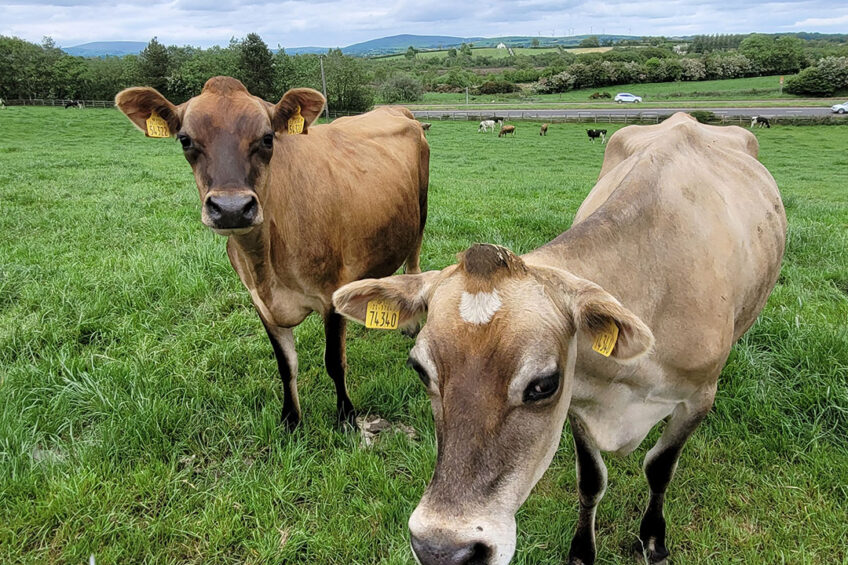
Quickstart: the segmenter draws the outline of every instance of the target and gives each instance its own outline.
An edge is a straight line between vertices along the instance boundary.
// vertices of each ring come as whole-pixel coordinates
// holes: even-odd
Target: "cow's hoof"
[[[347,407],[340,407],[337,412],[337,423],[340,428],[345,429],[351,428],[353,429],[357,429],[356,419],[358,414],[352,405]]]
[[[633,543],[633,553],[638,563],[649,565],[668,565],[668,551],[663,547],[659,548],[651,547],[646,548],[640,539]]]
[[[284,411],[282,415],[282,423],[289,432],[294,431],[298,426],[301,420],[300,416],[296,411],[288,413]]]

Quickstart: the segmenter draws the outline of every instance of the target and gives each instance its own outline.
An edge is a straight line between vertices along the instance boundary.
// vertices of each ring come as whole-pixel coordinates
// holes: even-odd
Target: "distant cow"
[[[548,129],[549,124],[545,123],[544,122],[541,126],[540,131],[540,136],[546,136]]]
[[[540,248],[519,257],[504,247],[477,243],[459,256],[459,263],[442,270],[354,282],[337,290],[332,300],[341,313],[363,324],[370,301],[390,301],[401,313],[403,326],[427,317],[407,360],[425,385],[435,419],[437,453],[432,479],[409,521],[411,547],[420,565],[466,564],[507,565],[516,549],[516,512],[553,459],[568,418],[576,452],[579,513],[569,555],[557,562],[588,565],[596,562],[595,515],[608,483],[602,451],[625,455],[634,451],[663,419],[662,434],[645,456],[643,469],[651,495],[638,529],[643,563],[667,564],[665,496],[683,446],[711,409],[720,375],[734,344],[752,326],[777,281],[786,240],[786,218],[776,182],[757,158],[758,144],[752,133],[739,128],[703,125],[680,112],[658,125],[625,127],[612,135],[597,183],[578,210],[571,228]],[[709,473],[728,463],[702,455]],[[716,494],[736,487],[714,484]]]
[[[479,123],[479,126],[477,132],[485,132],[490,131],[494,132],[497,124],[494,120],[484,120]]]
[[[344,284],[367,277],[389,276],[405,263],[405,272],[419,273],[419,254],[426,217],[430,151],[420,126],[406,107],[383,107],[361,115],[337,119],[329,124],[312,126],[326,103],[321,93],[304,87],[289,90],[276,105],[251,95],[240,81],[226,76],[208,79],[200,94],[177,106],[150,87],[127,88],[116,96],[116,105],[138,128],[154,136],[176,135],[192,168],[202,202],[201,222],[227,239],[227,255],[249,293],[273,347],[284,388],[282,420],[290,427],[297,425],[301,417],[296,382],[298,364],[292,329],[314,311],[323,317],[326,338],[325,365],[336,387],[338,419],[352,421],[355,412],[346,390],[345,320],[332,308],[331,293]],[[390,326],[391,316],[382,317]]]
[[[422,130],[425,131],[425,132],[430,130],[432,123],[422,122],[421,125]]]
[[[508,134],[512,134],[514,137],[515,133],[515,129],[516,130],[515,126],[509,125],[503,125],[500,130],[498,137],[502,137],[507,135]]]
[[[770,123],[767,117],[760,116],[752,116],[751,123],[750,127],[752,128],[756,126],[770,128]]]
[[[595,129],[586,130],[588,136],[593,144],[596,138],[600,138],[602,140],[602,144],[604,144],[607,131],[606,129],[599,130]]]
[[[64,108],[66,109],[71,108],[75,108],[82,109],[83,107],[83,102],[80,100],[69,100],[64,103]]]

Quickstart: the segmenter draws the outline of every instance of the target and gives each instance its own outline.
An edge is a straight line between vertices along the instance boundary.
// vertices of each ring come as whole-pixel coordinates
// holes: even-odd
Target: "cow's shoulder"
[[[620,129],[611,136],[607,145],[600,177],[604,176],[626,160],[649,151],[655,158],[661,155],[687,159],[691,164],[693,159],[707,165],[718,154],[757,159],[759,147],[756,137],[746,129],[735,126],[715,126],[700,123],[687,113],[679,112],[657,125],[645,126],[630,126]]]

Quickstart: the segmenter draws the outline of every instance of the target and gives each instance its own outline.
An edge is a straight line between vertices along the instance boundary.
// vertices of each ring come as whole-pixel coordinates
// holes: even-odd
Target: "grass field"
[[[472,58],[482,56],[494,58],[508,58],[510,55],[507,49],[498,49],[495,47],[488,47],[484,48],[472,48]],[[558,48],[554,47],[542,48],[535,48],[513,47],[513,52],[517,55],[533,55],[548,52],[559,52]],[[603,47],[581,48],[564,48],[564,51],[575,54],[610,51],[613,47]],[[434,50],[432,51],[421,51],[416,55],[420,58],[442,58],[447,57],[447,50]],[[397,59],[404,58],[405,54],[398,54],[385,57],[378,57],[378,59]]]
[[[335,394],[322,366],[321,323],[313,316],[295,331],[300,360],[300,395],[306,421],[295,433],[287,433],[278,421],[282,398],[271,348],[245,291],[226,259],[223,240],[201,225],[195,183],[175,141],[145,139],[118,111],[15,107],[0,111],[0,563],[84,563],[92,553],[100,563],[412,564],[405,523],[433,471],[435,448],[429,403],[415,374],[404,365],[412,339],[351,326],[348,333],[349,389],[357,408],[415,428],[417,440],[400,434],[381,437],[372,449],[362,449],[356,433],[335,428]],[[667,498],[668,539],[673,563],[848,564],[848,330],[848,193],[845,189],[848,127],[776,127],[757,131],[763,161],[782,188],[790,224],[785,264],[779,283],[758,323],[736,346],[723,373],[714,410],[687,445]],[[421,263],[427,269],[446,267],[471,242],[495,242],[524,253],[562,232],[598,176],[604,147],[589,143],[580,125],[554,125],[544,139],[534,124],[519,123],[515,139],[478,134],[472,121],[433,124],[430,210]],[[559,564],[565,560],[577,515],[573,451],[567,430],[557,457],[518,515],[518,564]],[[628,564],[647,490],[641,471],[645,445],[626,459],[607,457],[610,486],[598,512],[599,563]]]
[[[678,102],[707,102],[748,101],[755,100],[766,105],[779,105],[783,101],[794,106],[806,99],[780,91],[779,76],[706,81],[692,81],[628,84],[598,88],[582,89],[556,94],[537,94],[521,93],[471,96],[469,100],[472,104],[499,103],[544,104],[565,103],[590,103],[594,106],[604,107],[617,104],[611,100],[590,100],[589,96],[596,92],[609,92],[613,97],[620,92],[629,92],[643,97],[643,103],[638,105],[630,104],[626,106],[649,107],[654,103],[661,103],[665,106]],[[465,105],[465,93],[444,93],[426,92],[422,103],[432,105],[440,104],[457,105]],[[833,103],[821,99],[810,102],[815,105],[828,107]]]

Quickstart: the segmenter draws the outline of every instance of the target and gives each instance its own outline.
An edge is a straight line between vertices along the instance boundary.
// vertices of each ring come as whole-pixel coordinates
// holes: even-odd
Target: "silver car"
[[[846,103],[837,104],[832,106],[831,109],[832,112],[840,114],[845,114],[848,110],[848,101],[844,102]]]

